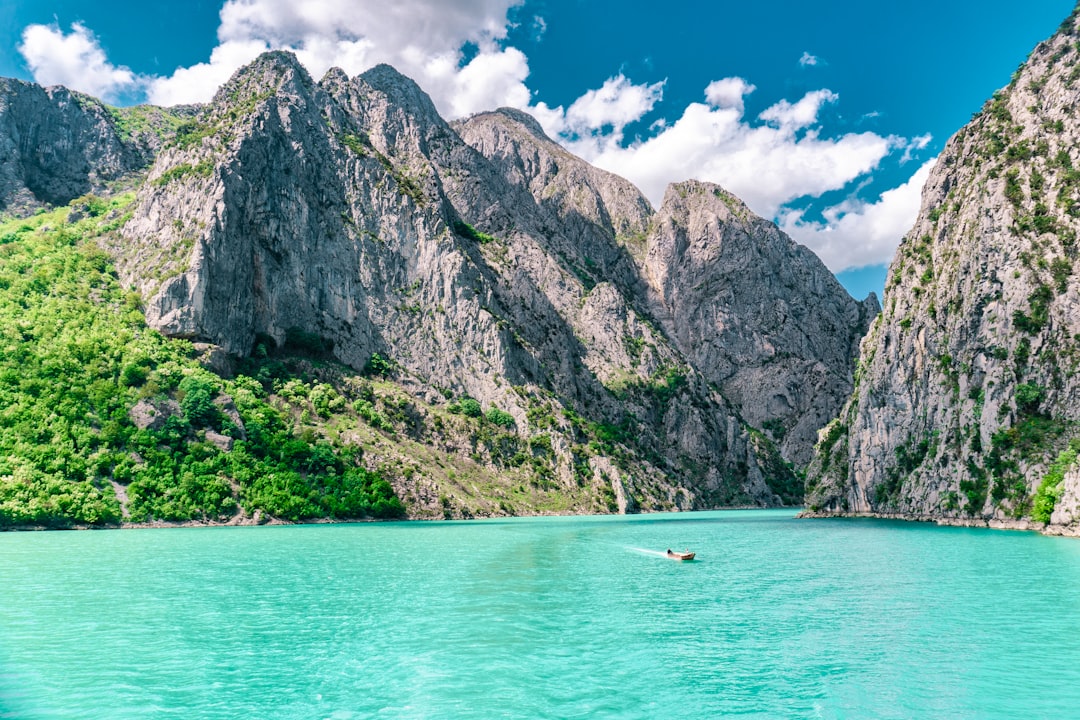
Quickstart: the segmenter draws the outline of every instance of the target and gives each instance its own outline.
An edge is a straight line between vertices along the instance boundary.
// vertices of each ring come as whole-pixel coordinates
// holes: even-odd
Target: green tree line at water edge
[[[98,525],[157,520],[227,520],[242,510],[294,521],[312,518],[403,517],[403,505],[387,481],[362,465],[362,449],[322,439],[309,429],[298,434],[292,416],[268,400],[275,377],[224,379],[202,368],[193,358],[190,342],[167,339],[146,326],[139,295],[122,289],[109,258],[94,240],[122,225],[131,194],[112,199],[82,198],[66,208],[0,223],[0,527]],[[135,425],[131,410],[139,403],[156,408],[175,408],[159,422]]]

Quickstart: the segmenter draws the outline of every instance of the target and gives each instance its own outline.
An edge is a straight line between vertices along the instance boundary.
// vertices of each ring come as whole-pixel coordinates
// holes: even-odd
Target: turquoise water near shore
[[[488,521],[0,534],[0,717],[35,718],[702,718],[1060,718],[1076,716],[1080,696],[1080,541],[1029,534],[870,520],[795,520],[790,511],[730,511],[625,517],[533,518]],[[691,563],[670,562],[658,553],[668,547],[692,547],[701,559]]]

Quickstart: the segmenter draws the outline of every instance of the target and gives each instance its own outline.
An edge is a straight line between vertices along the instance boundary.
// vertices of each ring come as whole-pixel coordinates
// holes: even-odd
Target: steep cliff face
[[[507,184],[527,190],[540,209],[546,213],[546,224],[559,229],[559,236],[570,241],[555,250],[571,264],[575,274],[587,278],[595,276],[611,279],[630,294],[639,295],[642,288],[637,261],[644,259],[647,235],[654,211],[640,191],[627,180],[590,165],[547,137],[535,119],[519,110],[503,108],[498,111],[478,114],[452,125],[463,140],[491,161]]]
[[[111,111],[96,99],[58,87],[45,88],[16,80],[0,78],[0,210],[20,214],[48,204],[60,205],[89,192],[101,192],[109,183],[148,166],[152,162],[162,134],[169,132],[190,109],[182,108],[175,112],[145,107]]]
[[[855,392],[837,420],[823,432],[808,478],[808,506],[817,511],[900,514],[966,521],[1047,521],[1076,527],[1076,453],[1067,449],[1080,421],[1080,283],[1076,277],[1077,231],[1080,227],[1080,133],[1076,115],[1080,59],[1075,13],[1054,37],[1038,46],[1006,87],[989,100],[978,115],[949,141],[926,185],[919,217],[891,263],[882,314],[862,345]]]
[[[351,80],[335,70],[316,85],[290,54],[270,53],[236,75],[192,126],[163,149],[113,250],[124,282],[136,285],[147,299],[147,321],[167,334],[215,343],[234,355],[247,355],[258,342],[282,346],[313,336],[342,363],[361,369],[376,356],[392,359],[417,395],[433,403],[466,396],[510,415],[522,434],[551,434],[560,484],[589,482],[619,498],[621,508],[700,507],[744,503],[772,504],[797,498],[793,476],[766,438],[752,434],[733,409],[636,309],[616,271],[610,280],[600,268],[589,268],[555,219],[526,189],[505,182],[499,168],[460,139],[413,82],[384,65]],[[611,237],[596,255],[617,258],[626,253]]]
[[[853,300],[814,254],[793,242],[773,224],[753,214],[741,201],[717,186],[692,181],[670,186],[649,235],[644,266],[647,280],[655,293],[654,311],[677,346],[733,402],[747,421],[770,432],[781,446],[786,457],[802,466],[809,462],[817,430],[830,419],[852,391],[852,364],[860,341],[880,307],[873,295],[861,302]]]
[[[599,270],[639,305],[639,310],[655,320],[674,347],[730,400],[747,422],[770,433],[787,459],[802,467],[809,462],[818,429],[833,417],[852,390],[852,369],[859,342],[879,308],[875,298],[854,302],[815,255],[792,241],[774,225],[753,214],[742,202],[717,186],[693,181],[671,186],[658,213],[629,182],[589,165],[546,137],[535,120],[517,111],[504,109],[454,124],[463,139],[497,164],[507,182],[526,189],[572,239],[571,245],[558,251],[573,259],[581,274]]]

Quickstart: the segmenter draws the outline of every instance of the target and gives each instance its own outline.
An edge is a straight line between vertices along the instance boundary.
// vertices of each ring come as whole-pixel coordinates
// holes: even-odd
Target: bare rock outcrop
[[[170,417],[182,417],[182,411],[178,403],[171,399],[156,400],[150,399],[143,399],[136,403],[129,412],[129,418],[137,428],[142,429],[160,430]]]
[[[803,467],[809,462],[818,429],[833,417],[853,390],[852,373],[859,342],[879,309],[875,296],[858,303],[849,296],[818,258],[718,186],[692,181],[671,186],[658,213],[630,182],[588,164],[545,136],[537,121],[518,110],[502,109],[453,124],[463,139],[495,163],[507,183],[527,190],[571,242],[554,250],[583,278],[604,277],[635,303],[639,314],[656,321],[671,344],[734,405],[745,421],[769,434],[789,461]]]
[[[62,205],[84,194],[103,191],[108,183],[145,169],[151,164],[162,141],[193,108],[184,107],[168,110],[146,106],[123,109],[108,108],[97,99],[57,86],[47,88],[13,79],[0,78],[0,210],[20,214],[47,205]]]
[[[1080,217],[1080,129],[1076,113],[1080,96],[1077,15],[1073,14],[1053,37],[1037,46],[1008,86],[997,92],[967,126],[950,139],[924,187],[921,212],[890,266],[882,314],[861,346],[856,389],[840,416],[823,431],[808,477],[808,507],[817,512],[856,512],[1000,522],[1016,520],[1075,525],[1076,455],[1067,448],[1080,419],[1080,285],[1076,271]]]
[[[803,467],[809,462],[818,429],[831,419],[851,392],[853,363],[859,343],[880,308],[874,295],[861,302],[852,299],[813,252],[795,243],[772,223],[753,214],[740,200],[716,185],[691,181],[670,186],[648,237],[644,266],[646,278],[655,295],[653,311],[678,348],[739,410],[745,421],[770,433],[788,459]]]

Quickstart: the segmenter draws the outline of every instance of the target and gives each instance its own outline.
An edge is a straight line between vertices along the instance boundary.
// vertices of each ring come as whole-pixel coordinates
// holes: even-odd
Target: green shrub
[[[1006,175],[1006,183],[1004,192],[1005,196],[1014,207],[1018,210],[1024,199],[1024,193],[1018,178],[1020,172],[1015,168],[1011,168]]]
[[[762,429],[768,431],[777,442],[783,442],[787,432],[784,422],[781,418],[772,418],[762,423]]]
[[[1033,500],[1031,516],[1034,521],[1044,523],[1050,522],[1051,517],[1058,501],[1063,493],[1063,482],[1065,473],[1076,463],[1080,447],[1080,438],[1073,438],[1066,449],[1061,452],[1040,483]]]
[[[395,365],[393,361],[382,357],[379,353],[373,353],[366,363],[362,373],[368,376],[374,376],[391,377],[395,370]]]
[[[168,184],[188,177],[199,178],[205,178],[210,177],[214,169],[214,165],[212,161],[208,160],[204,160],[194,165],[185,163],[173,167],[164,172],[153,181],[153,185],[160,187]]]
[[[1050,287],[1045,285],[1041,285],[1028,297],[1030,314],[1018,310],[1013,313],[1013,324],[1020,330],[1029,334],[1036,334],[1044,328],[1049,322],[1049,308],[1053,298],[1053,293]]]
[[[377,429],[392,433],[394,432],[394,426],[384,415],[378,412],[371,401],[365,398],[360,398],[353,403],[353,408],[357,415],[363,419],[371,426]]]
[[[838,420],[833,420],[826,428],[818,444],[818,451],[823,455],[829,454],[837,441],[846,434],[847,428]]]
[[[350,134],[344,134],[339,137],[342,144],[358,156],[365,157],[369,154],[369,150],[364,138]]]
[[[1030,415],[1036,413],[1045,397],[1046,393],[1045,389],[1037,385],[1024,383],[1017,386],[1015,394],[1015,399],[1017,410],[1022,413]]]
[[[346,406],[346,400],[330,385],[323,383],[319,383],[312,387],[309,396],[313,407],[318,415],[324,418],[328,418],[333,414],[342,412]]]
[[[1061,294],[1065,293],[1068,285],[1068,281],[1072,274],[1072,263],[1069,259],[1062,257],[1057,257],[1051,263],[1051,273],[1054,279],[1057,292]]]
[[[512,415],[497,408],[490,408],[485,416],[487,420],[493,424],[509,429],[516,429],[516,423]]]
[[[126,363],[121,371],[120,381],[124,385],[130,387],[138,387],[144,384],[147,378],[148,369],[136,363]]]
[[[184,416],[193,427],[202,427],[220,429],[221,419],[220,410],[213,402],[213,398],[216,393],[216,387],[205,378],[198,375],[189,375],[182,380],[179,385],[180,403]]]
[[[460,401],[450,408],[450,412],[456,412],[471,417],[478,418],[482,416],[482,409],[480,403],[471,397],[463,397]]]
[[[478,230],[471,225],[459,220],[453,222],[452,226],[455,233],[462,237],[469,239],[481,244],[485,244],[498,241],[495,237]]]

